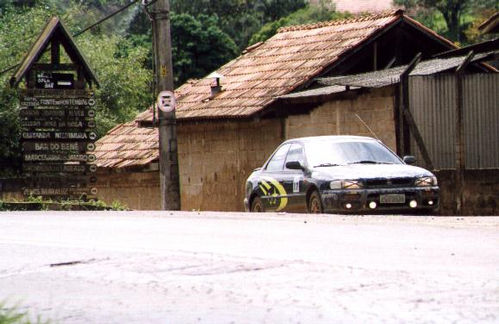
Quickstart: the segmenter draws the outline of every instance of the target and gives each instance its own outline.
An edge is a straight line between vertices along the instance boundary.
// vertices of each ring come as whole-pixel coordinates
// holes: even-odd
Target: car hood
[[[357,179],[380,178],[393,178],[408,177],[431,176],[434,174],[422,168],[403,164],[351,164],[348,165],[314,168],[313,173],[313,177],[328,179]]]

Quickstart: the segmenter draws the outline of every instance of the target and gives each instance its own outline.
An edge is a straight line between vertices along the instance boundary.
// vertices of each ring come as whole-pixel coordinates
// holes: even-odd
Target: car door
[[[286,156],[291,144],[283,144],[277,149],[267,163],[262,171],[259,179],[258,180],[258,188],[262,202],[266,210],[277,211],[285,210],[288,202],[287,193],[282,184],[282,179],[284,168],[284,164]]]
[[[282,184],[287,194],[287,198],[288,202],[286,208],[287,211],[303,211],[306,207],[306,201],[304,183],[304,170],[289,169],[285,167],[287,162],[298,161],[303,167],[305,164],[304,150],[302,145],[298,143],[293,143],[288,151],[285,161],[283,174],[281,178]]]

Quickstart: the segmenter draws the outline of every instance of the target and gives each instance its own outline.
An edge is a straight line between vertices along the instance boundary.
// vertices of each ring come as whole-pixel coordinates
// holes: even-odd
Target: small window
[[[290,143],[282,146],[277,150],[269,161],[266,167],[267,172],[268,171],[279,171],[283,170],[284,162],[287,153],[290,147]]]
[[[297,144],[292,144],[290,148],[285,161],[286,163],[292,161],[299,161],[303,166],[305,162],[304,155],[303,147],[301,145]]]

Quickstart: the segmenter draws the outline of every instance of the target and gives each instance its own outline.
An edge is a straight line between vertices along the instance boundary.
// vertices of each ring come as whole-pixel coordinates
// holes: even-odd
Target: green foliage
[[[42,321],[41,317],[37,317],[36,321],[32,321],[29,317],[28,313],[19,311],[17,306],[9,307],[4,303],[0,303],[0,324],[49,324],[49,321]]]
[[[202,77],[214,70],[236,56],[238,51],[237,47],[229,35],[223,32],[219,27],[219,19],[215,16],[199,15],[195,17],[189,14],[181,14],[171,13],[172,56],[174,77],[174,83],[177,87],[189,79]],[[140,47],[149,50],[147,57],[146,66],[152,68],[151,37],[150,25],[145,15],[141,14],[136,16],[129,30],[128,42],[122,47],[122,52],[128,52],[130,48]]]
[[[65,211],[78,210],[107,210],[122,211],[129,210],[127,206],[118,201],[113,201],[110,205],[100,200],[86,200],[81,199],[77,200],[73,199],[55,201],[49,198],[40,196],[27,196],[24,201],[0,201],[0,211],[36,211],[59,210]]]
[[[190,15],[186,14],[172,15],[171,19],[172,39],[172,55],[174,58],[175,84],[183,84],[189,78],[195,78],[204,76],[219,67],[232,58],[237,55],[237,47],[230,37],[219,29],[217,25],[218,19],[214,16],[199,15],[197,19]]]
[[[200,15],[211,16],[215,16],[219,18],[218,23],[218,27],[224,32],[231,37],[236,44],[239,50],[244,49],[247,45],[251,35],[259,30],[263,25],[267,23],[288,15],[297,10],[304,7],[307,1],[303,0],[248,0],[244,1],[240,0],[194,0],[190,1],[178,0],[171,0],[171,7],[172,11],[178,14],[188,14],[196,18]]]
[[[0,172],[3,176],[14,175],[20,172],[21,158],[21,152],[19,148],[20,134],[20,129],[19,114],[17,106],[17,92],[9,88],[5,87],[0,89]]]
[[[414,18],[453,41],[460,43],[469,43],[472,39],[469,38],[470,34],[466,35],[465,31],[474,25],[477,16],[480,17],[482,12],[491,9],[497,11],[499,8],[499,2],[496,0],[394,0],[395,4],[404,6],[405,8],[410,9]]]
[[[251,37],[250,44],[264,41],[276,34],[278,29],[286,26],[306,24],[349,18],[351,15],[347,13],[339,13],[324,6],[307,6],[307,7],[299,10],[291,14],[290,15],[264,25],[260,30]]]
[[[132,47],[131,43],[119,36],[112,36],[87,34],[77,39],[78,46],[85,55],[97,76],[101,85],[96,91],[96,97],[98,105],[97,122],[97,131],[100,137],[118,123],[130,121],[140,111],[144,110],[153,100],[151,89],[152,73],[144,66],[149,53],[145,47]],[[126,53],[122,51],[122,47],[127,47]]]

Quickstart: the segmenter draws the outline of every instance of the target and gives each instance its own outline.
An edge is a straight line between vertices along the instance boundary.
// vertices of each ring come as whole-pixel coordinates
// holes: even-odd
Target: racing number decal
[[[276,180],[272,178],[268,177],[263,177],[259,186],[260,190],[262,191],[264,195],[269,197],[268,201],[271,206],[277,206],[276,211],[279,211],[285,208],[288,202],[288,198],[286,196],[286,192],[283,186]]]
[[[293,183],[293,193],[299,193],[300,189],[300,185],[299,187],[300,182],[300,178],[301,177],[297,176],[295,178],[294,176]]]

